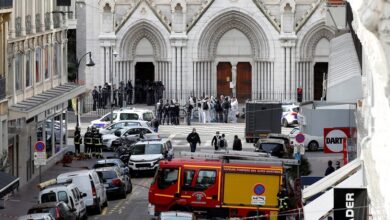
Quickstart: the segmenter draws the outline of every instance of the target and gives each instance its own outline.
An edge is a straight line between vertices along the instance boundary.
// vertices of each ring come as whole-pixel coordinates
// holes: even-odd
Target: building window
[[[49,64],[50,64],[49,59],[49,50],[47,46],[44,49],[44,73],[45,79],[49,79],[50,75],[50,71]]]
[[[25,21],[26,25],[25,23],[26,27],[26,34],[31,34],[32,29],[31,25],[32,27],[31,20],[31,15],[27,15],[25,19],[26,19]]]
[[[18,53],[15,57],[15,89],[17,90],[21,90],[22,88],[22,67],[24,66],[21,66],[23,62],[23,58],[22,54]]]
[[[61,60],[60,55],[60,49],[59,44],[56,43],[54,46],[53,61],[53,75],[57,75],[60,74],[61,68],[60,70],[61,64],[59,61]]]
[[[35,23],[36,29],[36,33],[39,33],[41,30],[41,14],[36,14],[35,17]]]
[[[31,56],[32,52],[27,52],[26,55],[26,63],[25,63],[26,65],[25,69],[26,75],[26,87],[28,87],[32,86],[32,79],[31,62]]]
[[[16,37],[20,37],[21,35],[21,17],[17,17],[16,19],[15,17],[15,35]]]
[[[35,64],[35,70],[36,70],[35,74],[36,78],[35,77],[36,81],[36,82],[40,82],[41,80],[41,48],[37,48],[35,54],[36,57],[34,58],[36,59]]]

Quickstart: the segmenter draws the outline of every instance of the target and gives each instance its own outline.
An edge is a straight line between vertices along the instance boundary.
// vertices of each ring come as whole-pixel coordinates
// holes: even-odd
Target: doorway
[[[314,64],[314,100],[321,100],[322,95],[323,91],[324,87],[323,89],[324,72],[325,74],[325,79],[327,79],[328,67],[328,63],[326,62],[319,62]],[[324,95],[326,95],[325,93]]]
[[[251,98],[252,86],[251,77],[252,73],[251,75],[252,70],[251,65],[249,62],[239,62],[237,65],[237,76],[236,89],[237,93],[236,95],[239,102],[244,103],[245,103],[246,100]]]
[[[154,93],[153,89],[152,84],[154,81],[154,74],[155,76],[154,70],[155,70],[154,66],[152,62],[137,62],[135,66],[135,82],[134,87],[135,103],[153,105],[154,102],[155,104],[154,97]]]
[[[232,79],[232,65],[228,62],[219,62],[217,66],[217,97],[219,97],[222,95],[227,96],[231,96],[232,92],[232,90],[230,87],[230,83]]]

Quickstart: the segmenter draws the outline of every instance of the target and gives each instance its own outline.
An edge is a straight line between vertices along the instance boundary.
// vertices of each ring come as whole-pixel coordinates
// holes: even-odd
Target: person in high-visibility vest
[[[289,199],[288,195],[286,191],[286,189],[282,188],[284,189],[281,189],[277,195],[278,197],[279,211],[284,211],[288,209],[288,199]]]
[[[74,136],[75,152],[76,155],[80,154],[80,145],[82,144],[82,140],[80,128],[77,126],[76,125]]]
[[[92,152],[91,152],[93,144],[93,134],[90,128],[88,126],[87,131],[84,136],[85,152],[89,157],[92,157]]]
[[[102,143],[102,135],[100,134],[98,129],[94,129],[93,137],[94,153],[93,153],[95,157],[99,158],[103,158],[102,151],[103,144]]]

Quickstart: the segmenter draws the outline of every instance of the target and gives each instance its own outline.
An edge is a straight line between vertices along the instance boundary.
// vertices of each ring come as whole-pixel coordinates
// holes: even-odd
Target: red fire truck
[[[293,160],[267,158],[251,152],[250,161],[248,158],[248,152],[240,152],[240,153],[218,155],[203,153],[203,158],[197,153],[186,153],[191,157],[174,159],[170,161],[160,161],[159,167],[149,191],[149,214],[157,216],[162,212],[174,210],[188,211],[192,211],[208,217],[234,217],[263,216],[267,215],[269,219],[277,219],[278,211],[278,199],[277,195],[282,185],[284,169],[283,166],[284,162],[297,163]]]

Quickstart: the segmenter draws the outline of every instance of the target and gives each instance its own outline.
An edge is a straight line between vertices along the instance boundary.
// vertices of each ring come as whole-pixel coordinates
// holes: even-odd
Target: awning
[[[71,83],[67,83],[69,84],[61,85],[56,87],[43,92],[43,93],[37,95],[29,98],[14,105],[9,108],[9,120],[12,120],[20,118],[24,118],[28,119],[37,115],[62,103],[66,102],[70,99],[86,92],[86,87],[83,85],[78,85]]]
[[[17,177],[15,177],[9,174],[4,172],[0,172],[0,198],[2,198],[7,194],[9,193],[17,187],[18,187],[19,183],[19,178]]]

